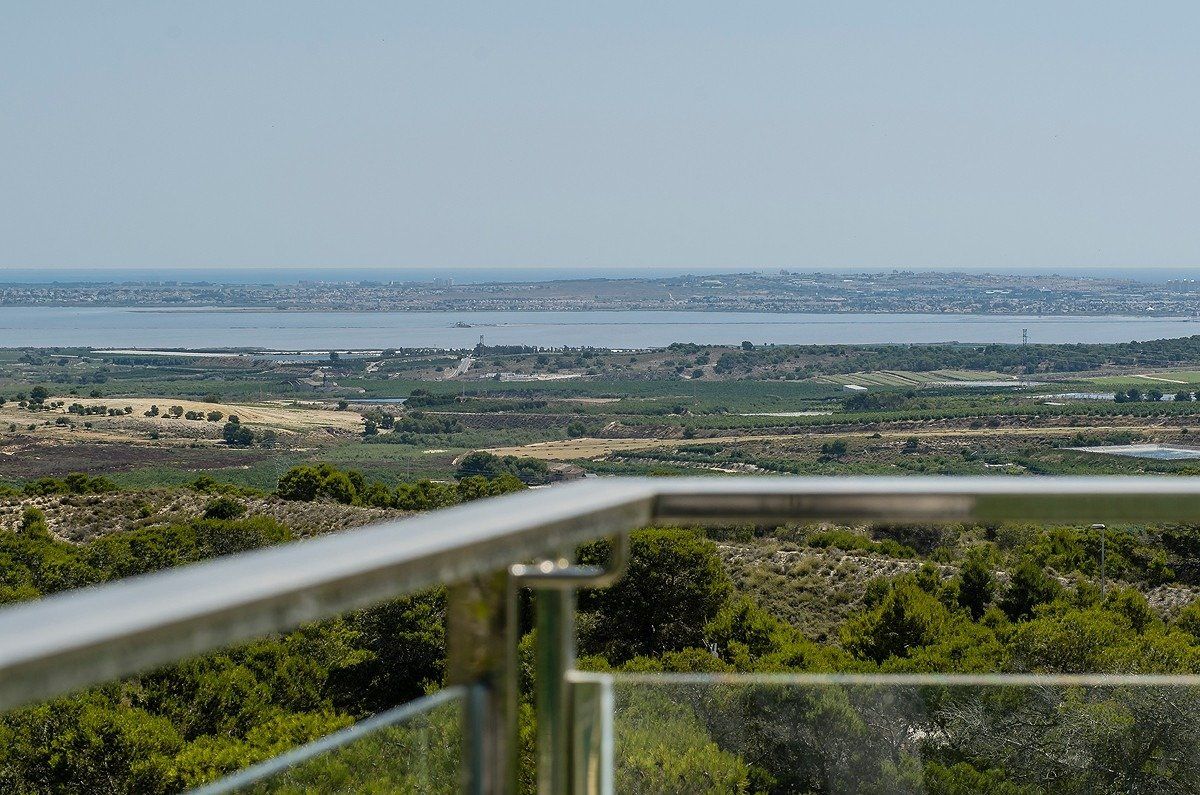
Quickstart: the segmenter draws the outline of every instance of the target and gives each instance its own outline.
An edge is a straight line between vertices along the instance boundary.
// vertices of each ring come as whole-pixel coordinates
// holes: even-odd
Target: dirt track
[[[876,436],[874,430],[837,432],[755,435],[684,438],[630,438],[610,439],[586,438],[534,443],[528,445],[487,449],[492,454],[521,456],[547,460],[567,460],[598,457],[616,452],[700,444],[736,444],[745,442],[866,437]],[[1047,427],[1027,428],[934,429],[928,430],[879,431],[879,437],[897,439],[943,437],[955,437],[1045,435],[1061,436],[1084,432],[1137,431],[1152,432],[1162,430],[1160,426],[1137,425],[1131,426]]]

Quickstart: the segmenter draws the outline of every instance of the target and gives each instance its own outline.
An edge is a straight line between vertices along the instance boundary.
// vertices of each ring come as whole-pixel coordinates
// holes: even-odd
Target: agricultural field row
[[[919,372],[895,370],[817,376],[814,382],[841,385],[904,387],[909,386],[915,387],[930,384],[944,384],[948,382],[999,381],[1018,381],[1013,375],[989,371],[946,370]]]

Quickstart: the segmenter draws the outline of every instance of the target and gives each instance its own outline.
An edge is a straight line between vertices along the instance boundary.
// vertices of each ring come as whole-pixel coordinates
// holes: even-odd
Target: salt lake
[[[723,312],[618,311],[366,312],[289,312],[252,309],[154,309],[103,307],[17,307],[0,307],[0,347],[67,346],[159,348],[217,348],[236,347],[290,350],[425,347],[461,349],[474,346],[482,335],[487,344],[627,348],[661,347],[674,342],[733,345],[745,340],[758,344],[839,344],[964,342],[969,343],[1020,343],[1023,328],[1033,343],[1098,343],[1182,337],[1200,333],[1200,325],[1183,318],[1112,316],[1049,317],[935,314],[803,314]]]

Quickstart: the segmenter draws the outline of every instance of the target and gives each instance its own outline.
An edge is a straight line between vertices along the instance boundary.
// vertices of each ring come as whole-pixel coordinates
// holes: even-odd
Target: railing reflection
[[[461,791],[463,780],[461,760],[464,687],[451,687],[367,719],[343,730],[194,791],[194,795],[298,795],[310,793],[421,793],[425,795],[448,795]]]
[[[596,701],[596,693],[607,693],[608,712],[579,712],[576,739],[597,735],[605,739],[593,744],[581,743],[581,754],[595,756],[608,743],[613,765],[590,783],[586,791],[654,793],[715,792],[880,793],[1001,793],[1011,795],[1042,793],[1196,793],[1200,786],[1200,676],[813,675],[608,675],[573,672],[570,678],[581,699]]]

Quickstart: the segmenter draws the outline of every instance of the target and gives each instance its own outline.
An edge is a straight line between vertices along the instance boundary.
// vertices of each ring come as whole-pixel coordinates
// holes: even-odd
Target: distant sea
[[[778,274],[779,268],[728,267],[702,268],[651,267],[647,268],[615,267],[419,268],[183,268],[177,269],[89,268],[36,269],[13,267],[0,268],[0,283],[76,283],[169,281],[232,284],[293,284],[303,281],[406,281],[429,282],[436,278],[452,278],[456,283],[517,282],[596,278],[642,278],[758,272]],[[1200,279],[1200,268],[1115,267],[1111,268],[980,268],[864,267],[852,268],[796,266],[785,268],[794,272],[853,273],[875,273],[896,270],[921,271],[961,271],[1019,275],[1044,275],[1128,279],[1150,282]]]
[[[1178,318],[1108,316],[1088,317],[880,314],[805,314],[718,312],[613,311],[537,312],[294,312],[109,308],[0,307],[0,347],[82,346],[124,348],[259,348],[273,350],[337,350],[421,347],[460,349],[474,346],[482,336],[486,344],[517,344],[548,347],[591,346],[618,348],[660,347],[675,342],[734,345],[744,340],[757,344],[931,343],[935,342],[1020,343],[1025,328],[1032,343],[1090,343],[1175,338],[1200,334],[1200,323]]]

